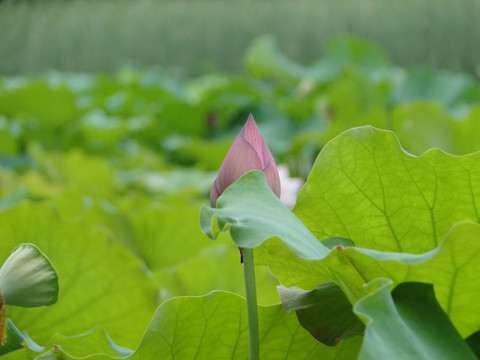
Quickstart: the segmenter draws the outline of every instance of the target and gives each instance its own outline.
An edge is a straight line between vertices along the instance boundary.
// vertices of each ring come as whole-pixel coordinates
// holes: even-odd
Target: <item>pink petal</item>
[[[226,156],[219,170],[218,175],[212,187],[210,195],[210,202],[212,207],[215,207],[218,198],[228,186],[232,184],[246,173],[252,170],[262,170],[265,174],[269,185],[278,198],[280,197],[281,189],[280,179],[276,165],[272,155],[259,131],[254,119],[251,113],[246,123],[233,143]]]
[[[261,155],[263,152],[263,147],[264,141],[253,117],[252,114],[250,114],[246,123],[241,132],[244,135],[247,142],[251,144],[254,149],[261,159],[263,160],[263,156]]]
[[[276,167],[273,157],[266,143],[264,142],[263,141],[262,153],[263,157],[262,158],[262,165],[265,167],[270,159],[273,163],[274,167]]]
[[[261,170],[265,173],[267,181],[268,184],[278,198],[280,198],[281,192],[281,184],[279,174],[273,158],[271,158],[267,163],[267,165]]]
[[[257,153],[252,145],[245,139],[244,135],[240,134],[235,140],[227,154],[219,170],[217,178],[217,186],[220,193],[222,193],[226,188],[237,180],[243,175],[249,171],[254,170],[262,170],[262,163]]]
[[[221,193],[218,188],[217,184],[217,180],[216,178],[212,186],[210,194],[210,201],[211,207],[216,207],[216,203],[218,198],[220,197]]]

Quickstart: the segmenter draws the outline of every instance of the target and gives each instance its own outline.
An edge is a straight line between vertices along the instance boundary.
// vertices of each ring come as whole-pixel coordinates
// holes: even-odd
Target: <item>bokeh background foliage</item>
[[[243,298],[244,284],[238,249],[226,233],[212,243],[200,230],[199,209],[205,203],[216,172],[231,143],[251,111],[277,162],[288,165],[291,175],[306,179],[320,150],[336,136],[353,127],[368,125],[394,131],[402,147],[398,152],[420,155],[433,146],[459,156],[479,150],[480,126],[480,91],[477,74],[479,54],[478,42],[480,6],[477,0],[465,0],[459,3],[426,0],[392,3],[376,0],[311,1],[291,2],[146,1],[2,1],[0,10],[0,262],[21,242],[33,242],[49,257],[59,273],[60,295],[56,305],[35,309],[8,308],[8,316],[22,333],[10,328],[19,350],[0,356],[6,359],[34,358],[43,351],[43,358],[78,358],[96,353],[97,358],[170,356],[178,359],[211,358],[212,349],[243,359],[247,354],[246,317]],[[279,283],[264,264],[256,267],[263,339],[263,359],[354,358],[363,342],[359,336],[343,341],[335,348],[324,347],[299,326],[294,313],[284,313],[275,287]],[[336,228],[326,229],[311,221],[311,230],[320,237],[340,235]],[[279,279],[289,281],[280,256],[271,261]],[[171,333],[173,323],[185,329],[177,338]],[[220,336],[225,342],[221,351],[211,344]],[[309,220],[301,205],[295,212]],[[442,238],[451,224],[441,231]]]
[[[325,0],[319,1],[303,0],[294,3],[282,0],[252,1],[194,1],[145,0],[134,2],[123,0],[83,1],[30,1],[4,0],[0,7],[0,69],[1,73],[40,72],[54,68],[64,71],[114,71],[121,65],[149,66],[156,65],[179,67],[191,74],[199,74],[206,70],[239,71],[242,67],[242,58],[246,49],[255,38],[266,33],[274,35],[280,42],[282,51],[295,61],[305,65],[313,63],[324,54],[324,46],[331,37],[342,34],[355,35],[368,38],[382,46],[398,65],[408,66],[422,64],[454,70],[475,71],[480,55],[478,44],[480,5],[477,0],[463,0],[459,3],[446,0],[409,0],[395,3],[378,0],[367,0],[360,2],[353,0]]]

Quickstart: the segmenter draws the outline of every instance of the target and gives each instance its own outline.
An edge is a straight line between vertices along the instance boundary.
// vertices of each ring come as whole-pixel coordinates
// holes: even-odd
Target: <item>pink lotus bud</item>
[[[278,198],[280,196],[281,186],[278,171],[272,155],[258,129],[253,116],[250,114],[249,118],[229,150],[220,168],[211,190],[210,197],[211,206],[215,208],[217,200],[226,188],[232,184],[247,172],[254,170],[260,170],[265,173],[268,184]]]

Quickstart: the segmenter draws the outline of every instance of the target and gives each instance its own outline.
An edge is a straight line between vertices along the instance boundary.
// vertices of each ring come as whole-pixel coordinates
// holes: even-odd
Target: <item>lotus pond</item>
[[[0,359],[247,359],[249,355],[248,323],[243,269],[238,248],[254,248],[260,359],[476,359],[480,353],[480,222],[480,86],[474,75],[423,68],[401,68],[394,65],[381,49],[360,39],[341,37],[330,42],[325,57],[308,67],[298,65],[280,53],[272,37],[259,38],[244,56],[245,70],[239,74],[212,73],[190,79],[165,68],[121,69],[114,75],[52,72],[38,77],[3,77],[0,81],[0,265],[0,331],[5,346],[0,345]],[[222,192],[214,208],[209,207],[209,193],[224,158],[251,112],[276,162],[284,171],[280,178],[287,205],[275,196],[261,171],[248,172]]]

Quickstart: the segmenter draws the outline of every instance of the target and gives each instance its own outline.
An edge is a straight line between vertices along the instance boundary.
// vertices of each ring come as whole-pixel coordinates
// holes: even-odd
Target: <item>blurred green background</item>
[[[433,146],[458,155],[480,150],[480,114],[479,61],[480,1],[426,0],[391,2],[377,0],[267,1],[250,2],[230,1],[2,1],[0,7],[0,261],[4,261],[16,244],[33,241],[48,255],[60,274],[60,299],[53,307],[34,309],[9,308],[8,314],[20,330],[25,330],[39,343],[46,344],[55,332],[73,336],[101,325],[118,344],[135,349],[160,302],[176,296],[202,295],[217,288],[243,294],[243,277],[238,251],[227,236],[213,243],[200,232],[198,217],[200,205],[208,203],[208,192],[229,146],[251,112],[278,164],[286,164],[292,176],[306,179],[316,157],[326,142],[348,128],[367,124],[394,131],[407,152],[417,156]],[[277,304],[276,281],[264,266],[257,267],[260,304]]]
[[[477,0],[464,0],[456,2],[445,0],[409,0],[398,2],[372,0],[272,1],[150,1],[103,0],[99,1],[27,1],[3,0],[0,9],[0,71],[4,73],[42,72],[53,68],[64,71],[111,72],[124,65],[144,67],[156,65],[178,67],[190,74],[199,74],[210,70],[237,71],[242,69],[242,58],[247,47],[258,35],[271,34],[278,39],[281,51],[294,61],[304,65],[314,62],[325,53],[325,44],[332,36],[349,34],[367,38],[381,46],[398,66],[422,65],[474,72],[480,57],[480,49],[478,45],[480,4]]]

